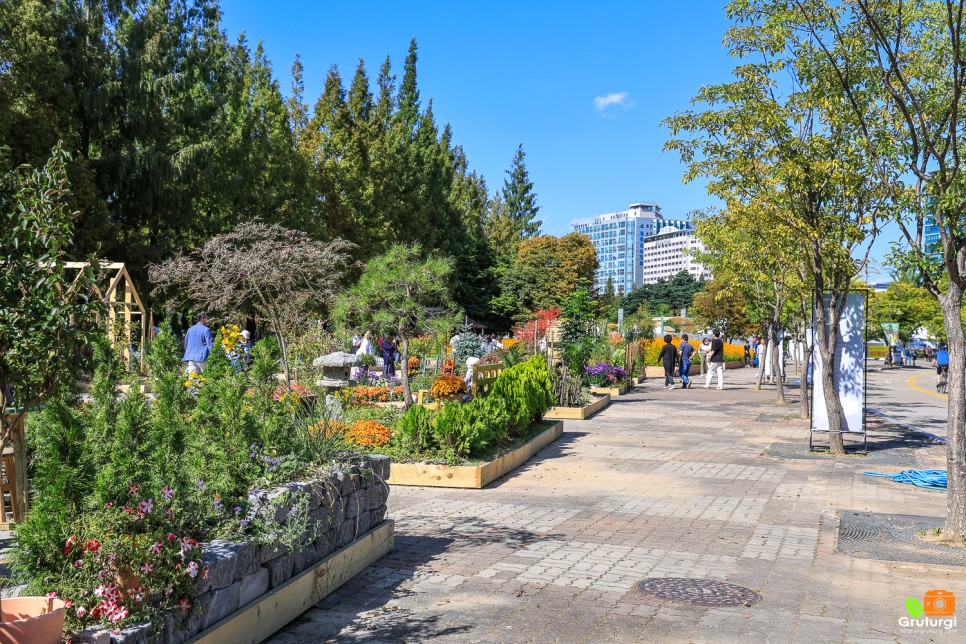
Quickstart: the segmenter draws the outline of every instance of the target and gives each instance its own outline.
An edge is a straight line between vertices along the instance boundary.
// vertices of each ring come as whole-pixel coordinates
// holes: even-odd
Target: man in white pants
[[[723,342],[720,338],[720,331],[716,329],[713,332],[713,338],[711,342],[711,349],[708,355],[708,370],[706,380],[705,389],[710,388],[713,376],[717,371],[718,390],[723,389],[723,380],[724,362],[723,353],[724,349]]]

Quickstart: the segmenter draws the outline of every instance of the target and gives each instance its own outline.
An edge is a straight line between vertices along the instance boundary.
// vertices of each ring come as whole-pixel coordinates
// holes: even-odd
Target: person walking
[[[395,356],[398,349],[391,334],[381,342],[381,351],[384,365],[383,376],[395,377]]]
[[[751,347],[749,342],[746,338],[743,348],[744,354],[744,366],[747,367],[751,366]]]
[[[723,381],[724,359],[723,353],[724,349],[723,341],[720,338],[720,331],[716,329],[713,332],[713,338],[711,342],[711,350],[708,356],[708,369],[705,387],[706,389],[710,388],[711,382],[716,371],[717,372],[718,390],[723,389]]]
[[[207,359],[213,347],[213,333],[207,325],[208,319],[207,313],[199,313],[196,325],[189,328],[186,334],[184,343],[185,349],[183,360],[186,364],[186,374],[200,373],[204,371]]]
[[[705,337],[698,349],[699,358],[700,358],[701,375],[703,376],[707,370],[707,357],[711,350],[711,338]]]
[[[664,337],[665,343],[660,352],[658,359],[663,364],[665,375],[665,389],[673,388],[674,384],[674,369],[677,353],[672,343],[672,336],[667,333]]]
[[[684,334],[679,348],[680,362],[680,374],[682,381],[682,389],[691,388],[691,381],[689,375],[689,371],[695,350],[693,346],[689,343],[689,336]]]

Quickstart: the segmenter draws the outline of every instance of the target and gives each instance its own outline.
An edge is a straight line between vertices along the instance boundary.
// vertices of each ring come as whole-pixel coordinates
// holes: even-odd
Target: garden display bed
[[[316,538],[300,549],[288,551],[275,545],[213,541],[203,545],[203,560],[210,572],[206,580],[199,577],[193,609],[186,620],[167,613],[160,634],[152,624],[144,624],[113,633],[109,630],[82,631],[71,640],[78,644],[110,644],[114,642],[162,642],[176,644],[187,641],[209,644],[220,642],[262,642],[392,549],[394,523],[386,518],[389,489],[385,482],[390,470],[389,458],[380,454],[355,458],[318,480],[291,483],[265,492],[266,510],[285,517],[290,508],[269,504],[287,492],[306,492],[312,500],[309,514]]]
[[[583,407],[554,407],[547,411],[543,418],[550,420],[584,420],[594,415],[606,407],[610,402],[611,398],[610,394],[604,394],[603,396]]]
[[[617,397],[626,394],[630,388],[630,384],[625,384],[619,387],[604,387],[592,386],[590,390],[592,394],[601,395],[608,395],[612,397]]]
[[[391,485],[467,488],[481,489],[498,478],[522,465],[541,449],[561,436],[563,431],[563,422],[555,422],[552,426],[540,433],[523,445],[491,461],[478,465],[451,466],[420,463],[391,463],[390,474],[387,482]]]

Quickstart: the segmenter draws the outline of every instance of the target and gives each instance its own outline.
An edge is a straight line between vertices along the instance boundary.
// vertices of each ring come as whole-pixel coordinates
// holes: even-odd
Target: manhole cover
[[[638,589],[642,592],[667,600],[702,606],[750,606],[761,600],[761,596],[752,590],[736,585],[725,582],[683,578],[648,578],[638,584]]]

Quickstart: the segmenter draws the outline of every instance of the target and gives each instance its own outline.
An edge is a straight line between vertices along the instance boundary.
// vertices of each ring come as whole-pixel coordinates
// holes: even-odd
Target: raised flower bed
[[[611,400],[611,396],[608,392],[600,396],[586,405],[581,407],[553,407],[547,411],[543,418],[550,420],[584,420],[589,418],[602,410],[610,404]]]
[[[385,481],[389,473],[389,458],[371,454],[336,466],[327,475],[312,481],[296,482],[259,493],[256,513],[270,513],[284,527],[296,506],[291,499],[307,498],[308,519],[297,526],[305,530],[306,540],[291,550],[272,544],[218,540],[200,545],[194,599],[184,612],[164,613],[155,621],[119,629],[85,630],[74,636],[74,643],[147,642],[156,639],[172,644],[188,641],[215,642],[233,641],[240,636],[255,642],[266,638],[393,548],[393,522],[385,519],[389,491]]]
[[[32,507],[17,527],[17,543],[10,560],[22,594],[53,597],[65,601],[65,630],[70,636],[80,632],[102,643],[132,628],[129,640],[177,642],[194,636],[264,595],[279,590],[293,576],[316,566],[314,576],[345,580],[357,561],[379,556],[391,543],[391,528],[384,525],[389,471],[388,457],[358,453],[387,443],[391,430],[375,421],[342,422],[326,404],[306,404],[289,389],[277,396],[277,356],[265,342],[254,345],[250,370],[236,371],[222,352],[213,351],[203,377],[186,378],[180,371],[179,348],[169,331],[158,334],[146,359],[151,367],[152,398],[135,391],[118,394],[120,366],[106,346],[100,348],[89,401],[81,404],[69,396],[54,398],[28,421],[32,468]],[[337,583],[330,580],[295,596],[274,595],[272,614],[285,615],[306,599]],[[360,538],[347,565],[337,571],[334,556]]]
[[[480,489],[523,464],[543,448],[551,443],[562,435],[563,422],[553,422],[524,444],[503,454],[492,460],[478,464],[464,465],[450,465],[419,463],[392,463],[388,482],[391,485],[467,488]]]
[[[630,387],[630,383],[626,370],[619,366],[604,362],[599,363],[585,367],[584,372],[591,383],[590,393],[601,395],[606,394],[615,397],[626,394]]]

